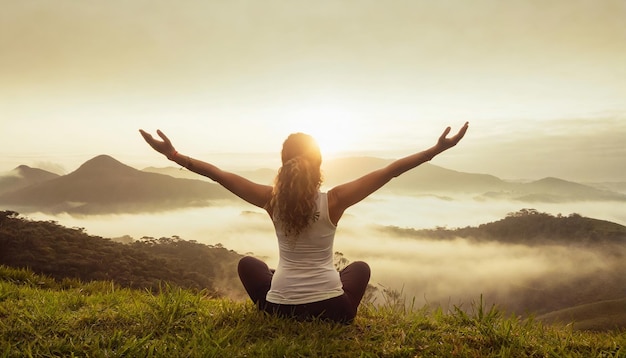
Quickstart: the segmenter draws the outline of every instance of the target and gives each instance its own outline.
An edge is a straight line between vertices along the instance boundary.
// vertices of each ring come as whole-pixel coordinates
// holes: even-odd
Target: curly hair
[[[321,164],[321,154],[318,146],[312,136],[302,133],[295,133],[288,136],[284,142],[281,154],[282,164],[275,179],[272,195],[269,206],[275,220],[280,222],[286,236],[295,242],[296,237],[309,226],[315,217],[317,193],[322,183]]]

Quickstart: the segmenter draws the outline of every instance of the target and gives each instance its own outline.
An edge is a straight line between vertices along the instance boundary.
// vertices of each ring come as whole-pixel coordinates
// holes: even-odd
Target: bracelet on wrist
[[[175,150],[172,154],[167,156],[167,159],[170,160],[175,161],[175,157],[177,156],[178,152]]]
[[[184,168],[189,169],[189,168],[191,165],[191,159],[189,156],[185,156],[186,160],[184,164],[181,164],[181,169]],[[170,155],[166,157],[170,160],[178,163],[176,160],[176,158],[179,154],[179,152],[175,150],[171,155]]]

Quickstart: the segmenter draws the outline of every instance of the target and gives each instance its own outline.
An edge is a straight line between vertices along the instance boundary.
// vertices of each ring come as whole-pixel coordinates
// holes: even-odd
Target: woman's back
[[[271,288],[267,295],[267,300],[276,303],[298,304],[318,301],[342,295],[341,283],[333,262],[334,254],[333,247],[336,228],[331,222],[328,215],[327,193],[318,193],[316,201],[316,209],[314,217],[309,226],[296,237],[285,235],[280,221],[274,219],[279,248],[279,262],[272,280]]]

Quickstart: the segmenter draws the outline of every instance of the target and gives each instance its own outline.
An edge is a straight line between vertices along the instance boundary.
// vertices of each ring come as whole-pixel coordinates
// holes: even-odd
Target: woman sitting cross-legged
[[[277,269],[272,270],[262,261],[253,257],[243,257],[238,264],[239,277],[249,296],[259,309],[270,313],[299,319],[318,318],[349,324],[354,319],[370,278],[370,268],[366,263],[359,261],[350,264],[340,272],[335,269],[333,245],[337,226],[345,210],[364,199],[397,176],[430,160],[440,153],[456,145],[464,136],[468,128],[468,122],[457,133],[449,138],[450,127],[446,128],[435,145],[425,150],[397,160],[388,165],[349,182],[334,187],[326,192],[320,192],[322,180],[320,150],[312,136],[301,133],[292,134],[284,141],[281,154],[282,163],[273,186],[254,183],[236,174],[222,170],[211,164],[179,154],[168,138],[160,131],[156,131],[162,140],[155,139],[147,132],[140,130],[141,135],[152,148],[178,164],[194,172],[212,179],[242,199],[266,211],[274,225],[279,246],[279,260]]]

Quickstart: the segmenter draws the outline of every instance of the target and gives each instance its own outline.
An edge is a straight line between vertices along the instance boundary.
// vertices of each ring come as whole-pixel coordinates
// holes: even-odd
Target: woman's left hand
[[[442,151],[443,151],[455,146],[464,136],[468,128],[469,123],[467,121],[461,129],[460,129],[458,133],[448,139],[447,137],[452,127],[447,127],[439,138],[437,143],[437,147]]]

